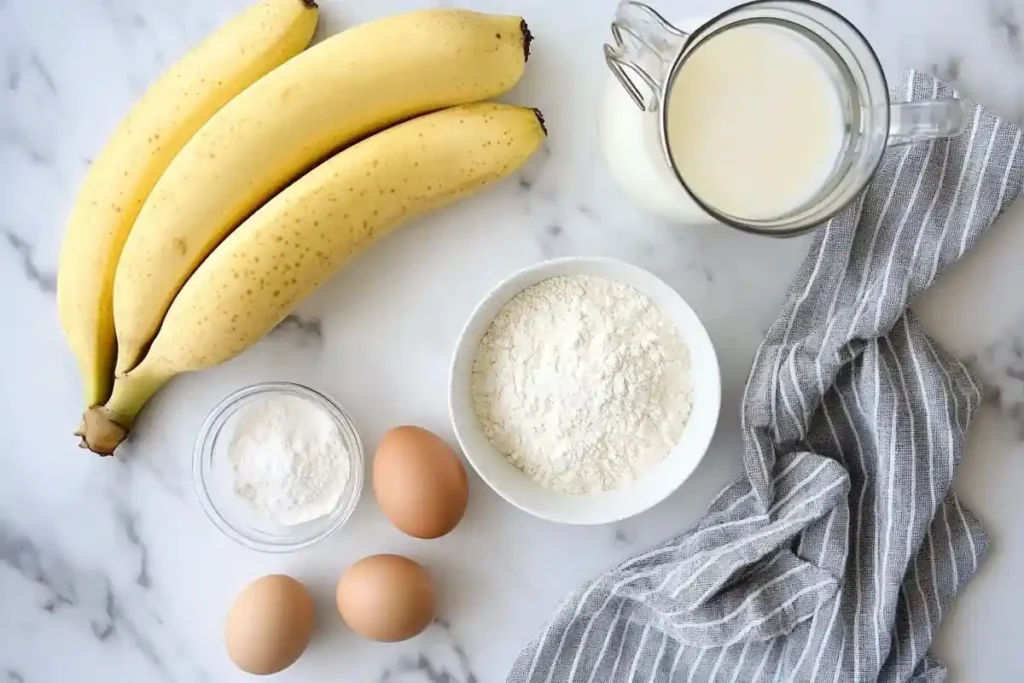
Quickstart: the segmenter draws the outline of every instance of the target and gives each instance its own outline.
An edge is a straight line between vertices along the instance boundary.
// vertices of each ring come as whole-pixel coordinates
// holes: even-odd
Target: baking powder
[[[623,284],[588,275],[551,278],[521,292],[501,309],[482,339],[475,358],[471,386],[475,412],[486,436],[501,453],[542,485],[569,493],[586,493],[613,489],[633,480],[665,458],[679,440],[690,413],[692,382],[689,354],[673,321],[644,294]]]
[[[325,410],[307,399],[289,395],[259,397],[239,409],[227,454],[234,476],[234,492],[256,511],[271,521],[283,525],[297,525],[329,514],[338,504],[350,477],[351,459],[338,426]]]

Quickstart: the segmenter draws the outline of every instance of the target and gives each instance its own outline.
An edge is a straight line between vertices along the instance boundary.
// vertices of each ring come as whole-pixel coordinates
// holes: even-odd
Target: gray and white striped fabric
[[[906,305],[967,250],[1021,190],[1024,167],[1020,130],[975,106],[968,132],[954,139],[890,149],[870,187],[856,203],[822,227],[789,292],[785,307],[755,356],[742,405],[745,477],[721,491],[698,526],[584,585],[567,597],[538,639],[522,652],[507,679],[511,683],[573,683],[735,681],[944,681],[945,670],[928,652],[934,631],[961,586],[974,573],[986,544],[984,531],[949,488],[963,450],[965,431],[980,401],[980,388],[967,369],[928,338]],[[928,76],[911,72],[897,90],[897,100],[955,96],[950,88]]]

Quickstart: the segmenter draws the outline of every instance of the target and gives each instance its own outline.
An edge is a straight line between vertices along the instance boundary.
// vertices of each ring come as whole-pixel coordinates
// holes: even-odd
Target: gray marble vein
[[[574,245],[574,241],[560,222],[552,222],[542,228],[537,237],[537,242],[542,256],[546,259],[568,256],[577,253],[578,249]]]
[[[480,683],[472,669],[468,657],[463,647],[456,641],[449,623],[441,619],[436,619],[432,629],[441,634],[442,646],[433,651],[421,651],[413,655],[405,655],[400,657],[395,665],[387,668],[379,678],[379,683]]]
[[[79,598],[71,574],[63,567],[49,567],[44,564],[44,558],[40,550],[28,536],[18,532],[0,519],[0,563],[12,570],[28,582],[40,586],[44,591],[39,607],[47,612],[53,613],[65,607],[78,606]]]
[[[48,166],[54,162],[55,157],[52,151],[37,144],[24,132],[16,128],[0,123],[0,150],[7,149],[25,159],[35,166]]]
[[[21,82],[21,65],[15,54],[10,53],[6,56],[5,63],[5,79],[6,87],[11,91],[17,91]]]
[[[1018,61],[1024,60],[1024,51],[1022,51],[1021,32],[1021,20],[1018,12],[1019,8],[1015,3],[1004,0],[990,0],[989,13],[989,21],[995,32]]]
[[[139,517],[138,512],[119,502],[114,503],[114,518],[129,544],[133,546],[138,552],[139,558],[139,567],[135,577],[135,584],[146,591],[153,586],[149,568],[149,550],[147,545],[140,536],[138,530],[138,523]]]
[[[49,70],[42,61],[37,50],[30,50],[28,53],[28,63],[40,77],[47,90],[53,95],[57,95],[57,86],[53,76]]]
[[[538,183],[545,171],[552,157],[552,151],[549,142],[546,141],[536,153],[516,175],[516,181],[518,185],[523,191],[528,192],[537,190]],[[550,189],[545,192],[549,193]]]
[[[104,627],[103,634],[113,635],[122,632],[130,640],[144,657],[151,662],[165,680],[173,680],[161,656],[157,651],[152,641],[142,633],[134,621],[126,615],[118,598],[108,581],[106,588],[105,614],[109,621],[108,625]]]
[[[125,52],[133,56],[133,62],[127,65],[126,71],[127,81],[133,95],[139,96],[146,91],[153,80],[167,64],[167,58],[161,46],[160,33],[154,31],[140,11],[138,3],[124,3],[119,0],[99,0],[99,6],[108,18],[108,24],[118,39],[118,43]],[[174,20],[175,14],[158,13],[165,20]]]
[[[108,574],[97,567],[84,568],[73,565],[55,549],[42,546],[30,536],[0,517],[0,564],[10,569],[27,584],[37,588],[37,604],[39,609],[55,618],[83,622],[97,643],[105,643],[118,639],[149,664],[158,679],[170,683],[177,679],[175,671],[181,667],[180,661],[171,667],[162,651],[170,648],[176,650],[182,649],[166,631],[156,631],[164,622],[153,608],[145,608],[138,595],[118,589]],[[115,507],[114,520],[122,529],[130,546],[140,549],[145,547],[138,535],[133,515]],[[144,591],[150,588],[147,551],[142,551],[143,563],[134,585]]]
[[[180,480],[181,472],[171,465],[165,466],[152,457],[141,456],[143,457],[134,457],[126,461],[123,466],[130,469],[139,468],[152,477],[165,492],[180,500],[186,500],[186,491],[183,484]]]
[[[956,87],[959,85],[963,63],[963,59],[960,55],[950,54],[943,61],[933,63],[930,70],[933,75],[942,80]]]
[[[47,294],[53,294],[56,290],[56,273],[44,271],[34,261],[34,247],[27,241],[8,228],[0,226],[0,232],[6,244],[15,254],[20,264],[22,273],[27,281],[40,291]]]
[[[978,353],[968,359],[968,363],[982,381],[984,401],[999,411],[1005,417],[1013,423],[1018,438],[1024,442],[1024,330],[1010,333],[1005,337],[987,345]]]
[[[305,317],[297,313],[289,315],[276,326],[271,334],[284,334],[289,333],[297,335],[303,343],[319,347],[323,342],[323,334],[322,323],[320,319],[311,317]]]

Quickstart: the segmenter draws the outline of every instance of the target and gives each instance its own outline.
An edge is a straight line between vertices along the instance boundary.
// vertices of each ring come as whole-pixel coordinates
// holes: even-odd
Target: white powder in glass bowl
[[[256,512],[271,521],[284,526],[298,525],[330,514],[339,503],[350,477],[352,464],[342,433],[331,415],[310,400],[293,395],[271,395],[254,399],[238,410],[226,456],[232,468],[234,492]]]

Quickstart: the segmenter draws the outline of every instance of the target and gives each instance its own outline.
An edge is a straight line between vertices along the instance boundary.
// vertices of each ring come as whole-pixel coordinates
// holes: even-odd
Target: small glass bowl
[[[210,521],[227,536],[242,545],[254,550],[272,553],[284,553],[313,545],[338,529],[349,519],[359,500],[363,484],[364,459],[362,442],[351,418],[342,407],[330,398],[305,386],[284,382],[254,384],[230,394],[213,409],[203,424],[194,447],[193,462],[194,483],[199,502]],[[263,517],[234,493],[232,468],[226,458],[226,448],[231,439],[238,410],[254,400],[269,395],[292,395],[311,401],[330,415],[338,426],[351,457],[350,477],[338,503],[329,514],[302,524],[283,526]]]

